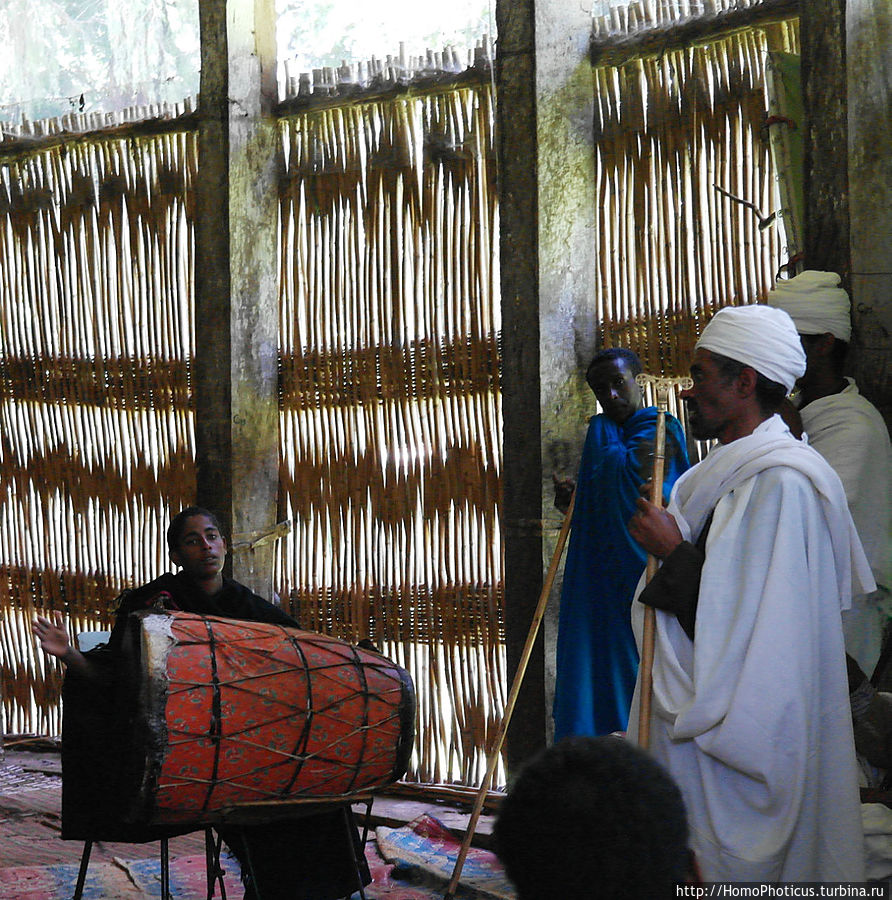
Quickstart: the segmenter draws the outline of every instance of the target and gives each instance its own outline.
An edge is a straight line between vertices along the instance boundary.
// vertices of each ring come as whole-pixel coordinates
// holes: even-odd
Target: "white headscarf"
[[[767,304],[785,310],[792,318],[800,334],[808,335],[830,333],[840,340],[849,342],[851,335],[850,300],[846,291],[839,287],[841,279],[836,273],[810,270],[803,272],[791,279],[777,282],[775,289],[768,293]]]
[[[727,357],[751,367],[770,380],[784,385],[789,393],[798,378],[804,374],[806,366],[805,355],[793,320],[783,310],[763,305],[749,305],[740,307],[727,307],[718,311],[705,328],[696,346]]]

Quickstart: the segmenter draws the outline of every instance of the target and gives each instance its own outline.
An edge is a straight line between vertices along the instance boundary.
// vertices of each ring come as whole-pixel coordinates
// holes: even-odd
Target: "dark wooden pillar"
[[[892,426],[892,243],[892,130],[889,125],[892,100],[890,69],[889,36],[892,32],[892,5],[886,0],[848,0],[846,8],[846,52],[848,95],[848,164],[850,204],[851,292],[853,303],[853,338],[850,346],[849,371],[856,379],[860,389],[882,412],[888,426]]]
[[[800,23],[804,103],[806,107],[805,160],[805,267],[839,272],[852,298],[853,333],[846,371],[855,376],[860,389],[892,422],[892,355],[889,337],[892,332],[892,147],[889,125],[889,95],[888,36],[892,23],[892,9],[885,0],[812,0],[802,5]]]
[[[802,84],[806,115],[804,142],[805,268],[839,272],[846,288],[850,286],[851,261],[849,243],[849,196],[847,154],[847,112],[845,34],[845,0],[811,0],[801,6],[800,31],[802,55]]]
[[[498,46],[497,75],[497,137],[499,144],[500,254],[503,331],[502,399],[504,422],[504,499],[506,628],[509,680],[514,677],[543,582],[542,559],[539,346],[537,190],[538,182],[535,88],[535,33],[533,0],[497,3]],[[541,633],[524,679],[507,738],[508,765],[511,770],[545,744],[546,733],[543,637]]]
[[[198,502],[217,512],[237,545],[275,526],[278,479],[277,329],[278,325],[276,250],[277,239],[276,128],[272,114],[276,100],[275,61],[275,10],[272,0],[201,0],[200,7],[202,58],[196,233],[196,344],[195,381]],[[257,550],[232,554],[232,575],[266,597],[271,591],[272,543]]]
[[[501,286],[503,325],[504,502],[506,553],[506,622],[509,675],[512,679],[525,646],[562,519],[553,506],[553,475],[556,457],[574,457],[562,475],[574,475],[581,445],[580,424],[585,424],[578,397],[585,380],[579,376],[580,361],[594,349],[594,213],[593,98],[589,51],[591,16],[580,6],[569,6],[561,0],[504,0],[496,5],[499,36],[497,62]],[[556,629],[559,601],[559,581],[554,589],[508,733],[507,748],[509,774],[550,739]]]

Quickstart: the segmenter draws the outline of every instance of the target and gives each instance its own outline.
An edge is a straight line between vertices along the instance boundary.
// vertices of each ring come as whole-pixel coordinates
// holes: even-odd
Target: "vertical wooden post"
[[[543,575],[556,543],[562,517],[553,507],[552,450],[562,429],[572,428],[574,449],[578,432],[577,410],[567,412],[568,393],[585,387],[579,372],[581,361],[594,350],[594,319],[591,289],[594,279],[594,220],[593,95],[588,51],[592,16],[582,7],[557,0],[499,0],[496,9],[499,35],[497,65],[497,116],[503,328],[504,514],[506,557],[506,633],[510,674],[517,670],[543,583]],[[557,599],[548,606],[542,634],[532,653],[507,739],[508,765],[512,769],[545,744],[550,734]]]
[[[204,0],[199,4],[202,48],[196,236],[196,324],[195,397],[199,503],[216,511],[231,534],[265,531],[275,524],[278,481],[277,244],[277,132],[272,114],[276,100],[275,53],[275,10],[273,0]],[[266,597],[271,593],[272,542],[252,553],[236,554],[231,562],[233,576]]]
[[[853,303],[853,334],[849,364],[850,374],[855,376],[860,389],[883,413],[888,426],[892,426],[892,347],[888,338],[892,330],[892,131],[889,127],[889,113],[892,103],[888,36],[892,31],[892,6],[885,0],[846,0],[848,167],[850,196],[851,288]]]
[[[509,683],[513,680],[543,581],[542,553],[539,374],[538,241],[536,222],[537,187],[534,29],[532,0],[504,1],[497,3],[498,40],[496,130],[499,167],[501,290],[503,317],[502,401],[504,418],[503,525],[505,536],[505,606]],[[545,743],[546,727],[543,641],[541,635],[530,653],[526,677],[517,699],[517,714],[506,737],[509,767],[519,764]]]
[[[805,268],[839,272],[848,289],[850,272],[849,231],[849,202],[847,156],[845,29],[845,0],[810,0],[802,9],[800,20],[803,96],[806,112],[804,144]]]
[[[884,0],[814,0],[802,6],[800,25],[804,100],[806,109],[805,156],[805,258],[806,267],[839,272],[852,298],[853,333],[846,370],[858,380],[859,389],[892,421],[889,334],[892,327],[892,167],[888,115],[890,101],[887,35],[892,24],[892,10]]]

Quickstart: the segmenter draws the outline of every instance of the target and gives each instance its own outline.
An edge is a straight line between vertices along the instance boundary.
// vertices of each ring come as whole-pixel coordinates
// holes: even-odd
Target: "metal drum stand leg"
[[[169,881],[169,854],[168,839],[165,837],[160,839],[161,892],[162,900],[171,900]],[[81,900],[83,894],[93,841],[88,839],[84,845],[74,894],[72,900]]]
[[[207,900],[212,900],[215,895],[217,882],[219,881],[221,900],[226,900],[226,893],[224,881],[224,871],[220,864],[220,857],[222,845],[222,838],[219,834],[215,836],[212,828],[208,827],[205,831],[205,840],[207,883]]]

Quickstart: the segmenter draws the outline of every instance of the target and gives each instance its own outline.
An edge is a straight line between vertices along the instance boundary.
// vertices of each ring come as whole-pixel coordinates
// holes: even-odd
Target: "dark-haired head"
[[[643,370],[643,365],[638,355],[633,351],[628,349],[612,347],[603,349],[596,354],[589,365],[586,374],[586,378],[587,382],[591,383],[591,374],[593,369],[600,363],[611,361],[622,360],[627,365],[633,376],[640,374]]]
[[[787,391],[783,384],[769,380],[763,373],[756,372],[755,393],[759,408],[763,415],[770,416],[777,412],[786,396]],[[738,376],[746,366],[746,364],[717,353],[711,353],[721,375],[726,382],[730,382]]]
[[[609,348],[598,353],[592,361],[586,373],[586,380],[606,416],[618,424],[622,424],[641,408],[643,401],[643,393],[634,377],[642,371],[640,359],[632,351],[620,348]]]
[[[206,516],[222,535],[222,528],[216,515],[207,509],[197,506],[189,506],[179,512],[171,521],[166,534],[168,548],[170,553],[178,552],[186,523],[189,518],[196,516]]]
[[[588,900],[592,897],[655,900],[676,896],[676,885],[688,882],[691,870],[686,812],[680,791],[666,771],[647,753],[622,738],[612,736],[595,738],[568,738],[542,753],[524,768],[502,804],[495,826],[496,851],[522,900]]]

